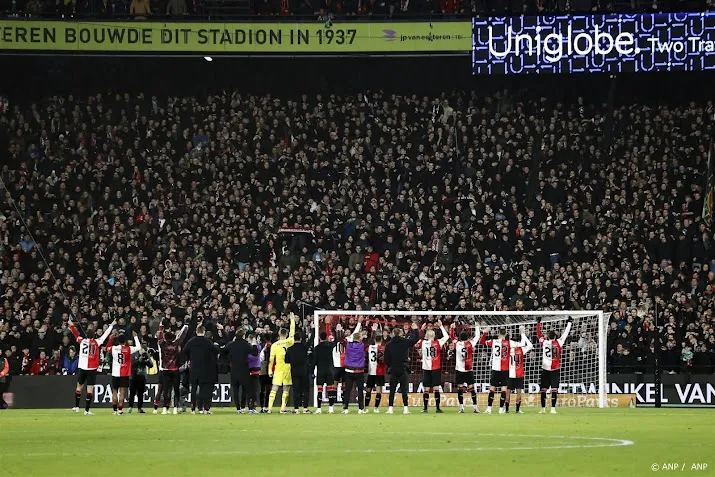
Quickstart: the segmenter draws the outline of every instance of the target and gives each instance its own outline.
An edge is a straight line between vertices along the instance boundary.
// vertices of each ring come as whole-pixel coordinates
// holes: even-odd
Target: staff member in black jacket
[[[228,355],[230,364],[231,384],[233,390],[234,400],[238,414],[245,414],[246,399],[249,395],[254,401],[256,391],[253,387],[250,375],[248,356],[258,356],[259,351],[254,338],[250,343],[244,339],[245,330],[239,328],[235,334],[235,339],[227,344],[223,351]],[[242,390],[242,396],[238,393]],[[254,408],[252,413],[256,413]]]
[[[297,415],[302,404],[304,414],[309,414],[308,403],[308,388],[310,380],[308,374],[308,347],[302,341],[303,335],[301,331],[296,331],[294,337],[295,342],[293,346],[287,348],[285,360],[287,364],[291,364],[291,371],[293,386],[294,409],[293,413]]]
[[[198,403],[199,413],[212,414],[210,410],[213,391],[215,385],[218,380],[217,363],[217,357],[220,351],[219,347],[205,336],[206,330],[203,324],[199,324],[196,329],[196,336],[191,338],[184,348],[184,353],[188,361],[190,361],[190,380],[192,384],[192,414],[194,414]]]
[[[384,359],[390,374],[390,384],[388,414],[393,414],[393,406],[397,383],[399,383],[402,395],[404,408],[403,414],[409,414],[408,401],[408,385],[409,371],[408,364],[409,352],[419,339],[418,325],[413,321],[411,331],[407,338],[403,337],[404,331],[400,328],[394,328],[393,337],[385,347]]]
[[[327,394],[329,405],[329,414],[334,413],[334,406],[337,395],[337,390],[334,380],[333,351],[338,341],[329,342],[326,331],[321,331],[319,335],[319,343],[314,347],[311,361],[310,368],[317,367],[316,378],[316,383],[320,393],[317,398],[317,405],[316,414],[322,413],[321,407],[323,393]]]

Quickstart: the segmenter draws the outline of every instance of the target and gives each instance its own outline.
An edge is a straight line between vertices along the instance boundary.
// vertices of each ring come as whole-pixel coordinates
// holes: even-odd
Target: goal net
[[[322,310],[314,312],[315,344],[321,331],[326,331],[331,340],[337,340],[336,346],[340,349],[344,337],[353,332],[357,325],[370,336],[378,333],[388,341],[396,327],[401,327],[408,333],[414,321],[418,326],[421,339],[427,329],[434,329],[438,340],[442,335],[437,322],[441,320],[449,339],[441,350],[442,406],[456,405],[456,400],[452,394],[457,392],[456,369],[455,343],[463,332],[473,340],[477,326],[481,334],[489,327],[488,339],[497,338],[498,329],[504,328],[512,340],[521,341],[520,327],[525,326],[525,334],[534,347],[525,355],[523,407],[536,406],[539,401],[540,377],[542,366],[542,352],[537,335],[536,325],[539,318],[544,337],[552,330],[559,339],[565,331],[569,317],[573,323],[562,350],[559,392],[562,406],[606,407],[606,325],[603,311],[485,312],[456,312],[434,311],[404,312]],[[474,348],[472,365],[479,406],[486,405],[491,369],[491,349],[478,343]],[[422,403],[422,358],[419,348],[413,348],[409,362],[410,374],[409,393],[420,393],[413,402]],[[322,383],[315,382],[315,401],[327,398],[321,391]],[[471,399],[465,395],[465,404],[471,404]],[[386,383],[382,393],[390,392]],[[354,393],[350,404],[357,402]],[[338,388],[338,401],[343,400]]]

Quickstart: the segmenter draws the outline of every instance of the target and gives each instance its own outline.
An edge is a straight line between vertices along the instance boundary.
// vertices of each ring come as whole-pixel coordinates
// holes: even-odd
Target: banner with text
[[[336,23],[328,28],[322,23],[186,23],[59,21],[0,21],[0,50],[64,51],[81,53],[102,52],[134,53],[261,54],[285,53],[294,54],[306,53],[310,54],[438,52],[469,52],[471,48],[471,25],[468,21],[458,22],[436,22]]]
[[[473,20],[473,70],[475,74],[518,74],[671,71],[695,71],[715,69],[715,12],[707,13],[635,14],[494,17],[478,17]]]

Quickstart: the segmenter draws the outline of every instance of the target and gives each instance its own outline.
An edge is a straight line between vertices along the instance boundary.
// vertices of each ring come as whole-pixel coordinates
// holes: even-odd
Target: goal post
[[[442,320],[449,335],[453,335],[443,349],[441,368],[444,392],[453,392],[460,383],[455,383],[455,367],[453,338],[458,339],[464,331],[472,340],[477,324],[481,332],[490,327],[489,338],[496,337],[498,328],[504,328],[513,340],[520,340],[519,328],[524,325],[527,338],[533,343],[534,349],[528,353],[525,359],[525,379],[524,392],[533,395],[539,392],[539,379],[542,367],[541,349],[536,334],[536,323],[540,317],[544,334],[553,330],[559,338],[564,331],[569,317],[574,321],[563,348],[561,362],[561,374],[559,392],[579,399],[586,398],[600,408],[607,407],[607,376],[606,371],[607,349],[606,343],[607,325],[604,312],[599,310],[587,311],[375,311],[315,310],[314,315],[314,345],[318,342],[320,332],[325,330],[331,339],[335,339],[335,327],[339,322],[346,333],[352,331],[359,320],[363,321],[361,328],[368,331],[377,322],[379,333],[389,337],[395,327],[409,328],[412,322],[417,322],[423,334],[422,326],[435,329],[439,338],[441,333],[435,324],[438,319]],[[490,350],[478,343],[474,350],[473,369],[480,405],[485,403],[491,368]],[[421,356],[415,349],[410,358],[410,393],[421,392]],[[314,402],[323,397],[319,389],[320,383],[314,383]]]

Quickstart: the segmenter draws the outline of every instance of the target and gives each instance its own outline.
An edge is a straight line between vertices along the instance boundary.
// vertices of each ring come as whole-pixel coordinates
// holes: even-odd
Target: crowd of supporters
[[[313,309],[426,310],[537,310],[602,309],[609,312],[609,363],[611,372],[647,371],[659,345],[666,371],[712,373],[715,360],[715,247],[711,229],[701,217],[706,189],[707,158],[715,112],[712,103],[651,106],[634,102],[616,107],[503,91],[491,96],[461,89],[430,97],[372,91],[350,95],[324,94],[286,97],[225,91],[202,97],[160,97],[111,93],[47,97],[33,104],[14,103],[12,97],[0,100],[0,142],[3,158],[0,216],[0,348],[18,374],[72,373],[76,366],[73,337],[66,324],[71,314],[84,327],[104,328],[117,316],[120,328],[138,332],[151,348],[161,318],[170,317],[173,326],[202,319],[211,331],[220,322],[229,336],[239,326],[268,335],[286,323],[286,312],[294,311],[310,329]]]
[[[385,17],[451,15],[494,14],[548,14],[567,13],[658,12],[705,11],[715,9],[715,1],[711,0],[647,0],[627,0],[617,1],[595,0],[358,0],[235,0],[231,1],[207,0],[60,0],[56,1],[30,0],[1,0],[0,11],[14,15],[39,15],[63,17],[130,17],[141,20],[153,17],[215,16],[232,17],[260,16],[265,17],[315,16],[325,18]]]

